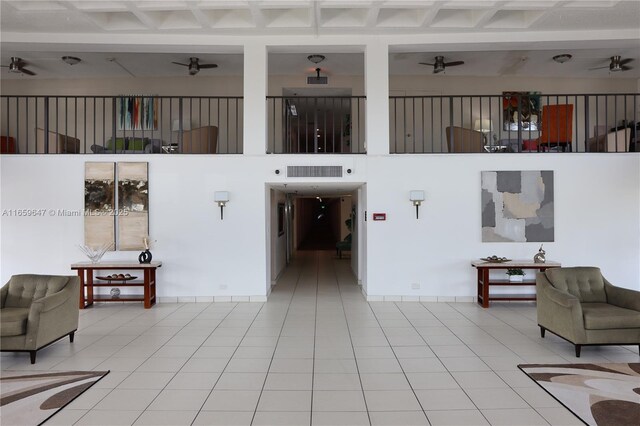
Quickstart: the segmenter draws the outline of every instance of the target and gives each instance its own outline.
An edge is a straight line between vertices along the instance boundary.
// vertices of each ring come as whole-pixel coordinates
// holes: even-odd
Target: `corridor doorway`
[[[366,193],[366,185],[359,183],[344,184],[340,183],[318,185],[305,183],[271,184],[267,189],[269,193],[268,220],[269,226],[267,232],[269,286],[275,285],[278,278],[295,258],[311,251],[321,251],[327,256],[343,263],[351,270],[359,283],[365,285],[363,279],[366,262],[364,246],[366,242],[366,223],[364,219]],[[350,250],[343,243],[341,256],[337,255],[336,244],[344,240],[349,234],[351,241]]]

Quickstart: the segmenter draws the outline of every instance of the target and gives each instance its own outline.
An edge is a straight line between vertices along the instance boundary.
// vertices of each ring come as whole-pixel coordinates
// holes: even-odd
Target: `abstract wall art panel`
[[[482,242],[554,242],[554,208],[553,171],[481,171],[482,237]]]
[[[84,206],[85,209],[84,222],[84,244],[94,249],[108,244],[112,244],[111,250],[115,249],[115,217],[113,213],[115,209],[115,163],[111,162],[85,162],[85,171]]]
[[[158,97],[137,97],[129,96],[127,97],[121,97],[117,98],[118,123],[118,130],[158,130]]]
[[[144,238],[148,237],[149,233],[148,218],[149,220],[148,199],[148,163],[144,162],[118,162],[118,209],[120,213],[118,220],[118,250],[140,250],[144,249]]]

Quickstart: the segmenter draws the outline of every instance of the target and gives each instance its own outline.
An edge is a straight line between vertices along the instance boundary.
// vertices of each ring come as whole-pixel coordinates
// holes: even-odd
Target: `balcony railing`
[[[364,127],[366,96],[349,96],[337,97],[323,96],[309,97],[301,96],[289,97],[271,96],[267,98],[268,122],[268,153],[328,153],[332,154],[347,153],[356,153],[361,154],[366,152]]]
[[[2,153],[43,154],[65,153],[98,154],[104,153],[119,154],[149,153],[228,154],[243,153],[243,97],[176,97],[131,95],[121,96],[11,96],[3,95],[0,99],[0,133],[2,137]]]
[[[619,152],[640,151],[638,138],[640,115],[640,94],[594,94],[542,95],[535,93],[505,93],[501,95],[475,96],[390,96],[390,152],[394,154],[407,153],[527,152],[569,151],[576,152]]]

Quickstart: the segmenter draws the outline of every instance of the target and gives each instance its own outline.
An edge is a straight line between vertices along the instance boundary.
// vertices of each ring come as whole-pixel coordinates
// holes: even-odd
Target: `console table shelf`
[[[527,280],[520,282],[515,282],[502,278],[490,278],[490,270],[527,269],[537,271],[544,271],[550,268],[562,267],[560,263],[551,261],[543,263],[534,263],[533,261],[521,260],[515,260],[497,263],[478,260],[470,264],[477,269],[477,300],[480,305],[485,308],[489,307],[489,301],[536,301],[535,286],[535,280]],[[533,287],[533,293],[511,294],[492,294],[489,289],[494,286],[509,287]]]
[[[151,308],[156,302],[156,269],[162,266],[162,262],[152,262],[148,264],[143,264],[131,262],[102,262],[96,263],[83,262],[70,265],[72,270],[77,270],[80,282],[79,308],[83,309],[90,306],[95,302],[122,302],[143,301],[145,310]],[[117,278],[109,280],[101,280],[94,276],[95,272],[105,270],[122,270],[133,271],[138,270],[143,272],[143,281],[130,281]],[[94,287],[143,287],[143,294],[122,294],[116,298],[106,295],[94,295]],[[98,279],[98,283],[93,281]]]

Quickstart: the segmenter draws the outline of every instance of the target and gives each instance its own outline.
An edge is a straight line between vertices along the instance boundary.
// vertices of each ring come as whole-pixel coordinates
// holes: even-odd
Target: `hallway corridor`
[[[30,365],[26,354],[3,353],[1,359],[3,374],[41,370],[112,370],[107,376],[48,421],[46,425],[328,425],[581,425],[580,421],[516,368],[519,363],[575,362],[572,346],[552,336],[540,340],[532,304],[499,304],[485,310],[472,303],[366,302],[350,270],[350,260],[336,259],[333,251],[300,251],[273,289],[267,303],[162,303],[146,311],[137,304],[100,304],[81,312],[81,324],[74,345],[65,340],[40,351],[37,364]],[[637,348],[618,347],[586,347],[580,362],[638,362]]]

